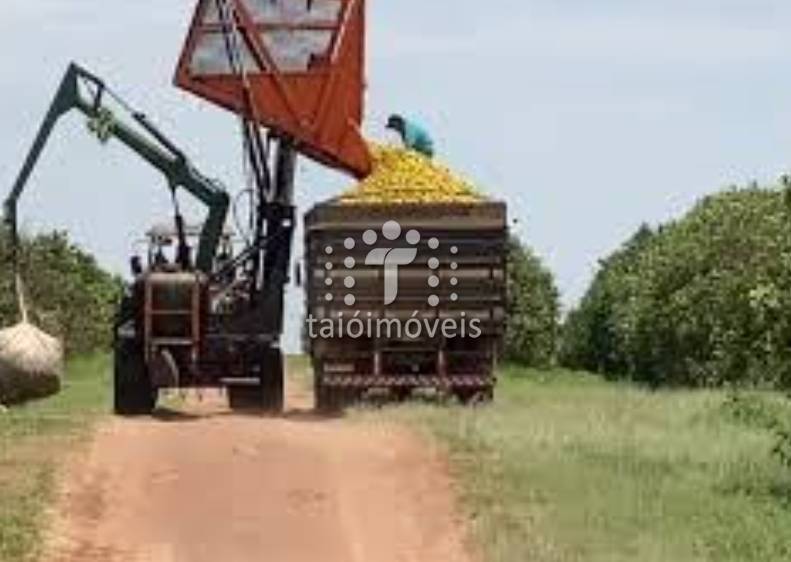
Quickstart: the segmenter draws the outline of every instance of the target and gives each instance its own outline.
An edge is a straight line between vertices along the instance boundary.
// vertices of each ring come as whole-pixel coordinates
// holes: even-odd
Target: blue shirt
[[[404,119],[404,141],[407,148],[417,151],[431,158],[434,154],[434,144],[432,138],[425,129],[415,122]]]

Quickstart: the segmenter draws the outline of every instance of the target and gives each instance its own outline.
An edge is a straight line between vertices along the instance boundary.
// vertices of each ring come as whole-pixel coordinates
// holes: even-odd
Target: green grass
[[[490,562],[584,561],[589,562],[646,561],[783,561],[791,559],[791,472],[770,455],[775,438],[766,418],[788,410],[778,395],[752,393],[738,397],[719,391],[649,391],[629,385],[609,383],[593,376],[559,371],[542,373],[511,368],[504,371],[495,405],[477,409],[412,404],[387,410],[386,416],[427,430],[448,451],[464,507],[470,515],[473,535]]]
[[[68,366],[63,391],[56,396],[0,413],[0,562],[16,562],[33,558],[40,544],[44,511],[52,495],[55,470],[59,462],[75,443],[84,438],[91,422],[100,414],[109,410],[109,359],[104,355],[72,361]]]
[[[791,560],[791,474],[771,456],[774,420],[789,413],[783,398],[767,393],[732,394],[718,391],[647,391],[630,385],[609,383],[593,376],[559,371],[544,373],[514,369],[504,371],[495,405],[478,409],[416,404],[385,409],[384,417],[411,424],[429,433],[447,450],[474,536],[490,562],[583,561],[587,562],[712,560],[727,562]],[[108,358],[98,357],[72,362],[60,395],[0,414],[0,562],[18,562],[34,556],[40,541],[42,516],[52,493],[55,468],[74,444],[84,439],[92,420],[109,409]],[[299,359],[290,358],[294,370],[305,370]]]
[[[312,389],[313,381],[310,360],[308,356],[294,354],[285,356],[285,361],[286,377],[291,380],[297,385],[307,389]]]

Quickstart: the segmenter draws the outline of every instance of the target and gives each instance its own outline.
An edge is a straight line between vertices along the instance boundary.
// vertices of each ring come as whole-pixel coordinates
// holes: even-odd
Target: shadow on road
[[[370,391],[351,400],[342,408],[336,411],[326,412],[315,409],[313,394],[308,384],[301,380],[288,386],[285,398],[285,410],[278,414],[268,413],[254,406],[249,408],[239,407],[233,409],[229,407],[226,393],[219,392],[202,392],[167,396],[151,415],[154,420],[166,423],[183,423],[222,417],[245,417],[261,419],[279,419],[291,422],[308,423],[325,422],[344,418],[348,409],[359,408],[373,410],[404,405],[425,405],[439,407],[445,407],[458,402],[446,393],[431,391],[419,391],[402,394],[384,391]]]
[[[246,409],[213,408],[208,409],[199,405],[184,404],[183,406],[177,407],[162,406],[155,409],[150,416],[154,420],[166,423],[186,423],[215,418],[232,417],[245,417],[263,419],[280,419],[292,422],[320,422],[341,419],[346,416],[344,412],[326,413],[309,408],[290,408],[279,414],[268,413],[254,408]],[[189,410],[194,406],[195,410]]]

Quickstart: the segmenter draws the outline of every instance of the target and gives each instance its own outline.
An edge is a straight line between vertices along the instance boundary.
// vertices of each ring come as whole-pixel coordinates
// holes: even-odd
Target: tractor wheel
[[[257,411],[272,414],[278,414],[282,412],[284,404],[284,370],[282,352],[278,349],[268,349],[264,353],[262,358],[257,383],[251,380],[250,384],[235,384],[227,387],[227,391],[229,407],[233,410]]]
[[[142,350],[135,340],[122,338],[116,344],[115,349],[114,372],[114,413],[124,416],[150,415],[156,406],[157,390],[151,387]]]
[[[268,413],[277,414],[283,412],[284,402],[284,360],[280,349],[269,349],[266,353],[264,359],[262,379],[261,383],[262,397],[261,396],[263,410]]]

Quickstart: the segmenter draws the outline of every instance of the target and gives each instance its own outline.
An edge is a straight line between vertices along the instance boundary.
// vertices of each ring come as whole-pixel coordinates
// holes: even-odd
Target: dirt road
[[[399,428],[317,418],[311,413],[312,399],[297,387],[288,390],[288,413],[280,419],[230,414],[218,397],[183,409],[193,414],[170,413],[155,419],[112,419],[99,429],[89,450],[75,459],[66,474],[56,510],[46,562],[397,562],[444,562],[467,561],[461,524],[454,514],[453,495],[442,462],[413,435]]]

